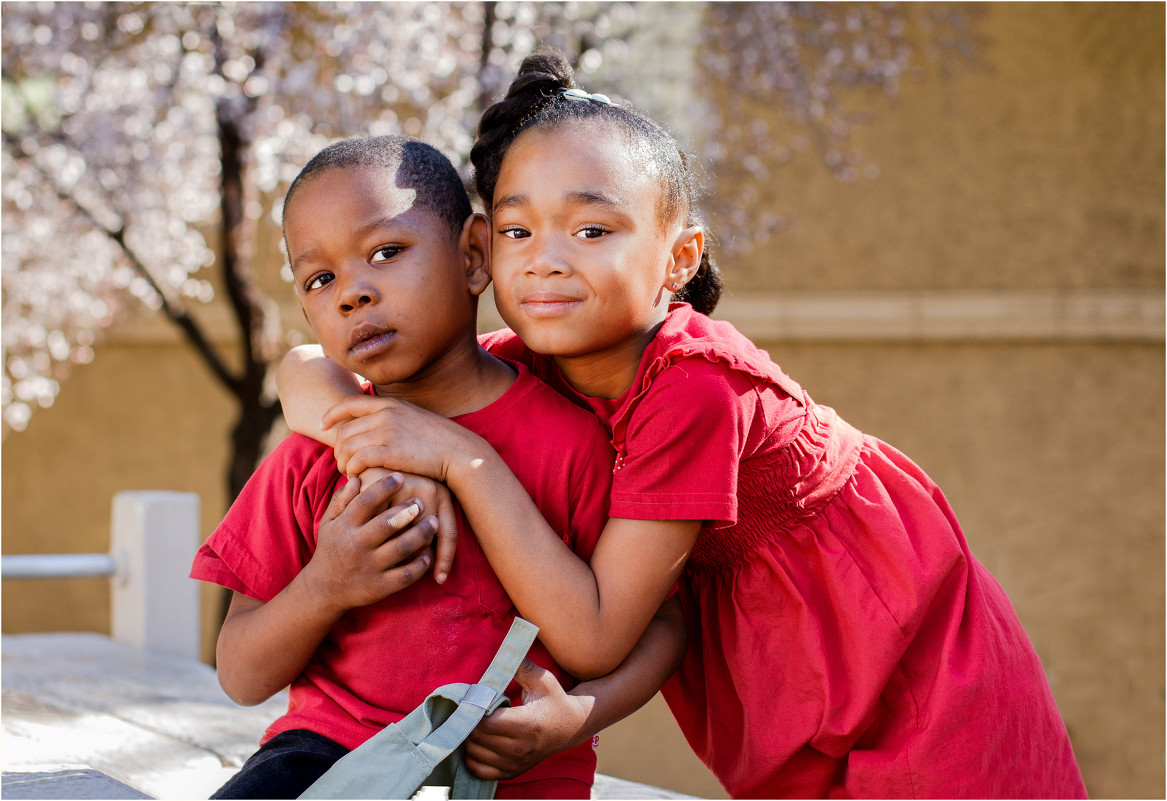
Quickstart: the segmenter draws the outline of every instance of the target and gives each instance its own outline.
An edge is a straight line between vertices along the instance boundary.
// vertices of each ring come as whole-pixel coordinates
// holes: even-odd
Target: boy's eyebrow
[[[356,236],[363,237],[379,229],[394,228],[413,234],[417,234],[417,229],[413,226],[403,222],[395,217],[384,217],[372,221],[358,228],[354,232]],[[313,260],[317,256],[318,248],[309,248],[290,262],[291,271],[296,274],[298,265],[304,262]]]

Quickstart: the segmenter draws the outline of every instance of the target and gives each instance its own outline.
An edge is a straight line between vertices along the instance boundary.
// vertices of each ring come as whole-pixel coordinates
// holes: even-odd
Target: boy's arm
[[[473,774],[487,781],[512,778],[552,755],[582,743],[610,725],[630,715],[650,700],[679,665],[686,647],[685,629],[679,602],[674,595],[662,606],[627,659],[611,674],[580,684],[566,694],[551,673],[526,660],[515,678],[523,688],[523,704],[517,707],[501,707],[481,722],[467,741],[465,762]]]
[[[358,496],[357,481],[350,481],[334,495],[320,524],[317,548],[309,562],[284,589],[266,603],[235,592],[217,642],[217,670],[221,686],[231,699],[242,705],[256,705],[288,685],[302,672],[330,629],[348,609],[371,604],[415,582],[424,574],[433,556],[428,546],[436,529],[436,520],[428,516],[404,532],[420,512],[416,499],[382,511],[401,482],[391,477]]]

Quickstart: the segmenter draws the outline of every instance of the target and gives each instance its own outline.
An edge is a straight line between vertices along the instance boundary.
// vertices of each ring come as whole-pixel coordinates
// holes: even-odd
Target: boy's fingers
[[[383,571],[383,582],[386,595],[397,592],[410,586],[422,577],[432,562],[432,551],[427,548],[410,562]]]
[[[383,524],[379,520],[372,526],[382,541],[376,549],[377,563],[382,569],[387,569],[406,561],[430,546],[437,528],[435,519],[429,516],[406,529],[401,526],[394,528],[388,520]]]
[[[335,520],[346,510],[350,503],[359,493],[360,482],[354,478],[346,481],[345,485],[334,493],[323,516],[323,520]]]
[[[393,539],[416,519],[422,510],[422,502],[416,498],[412,498],[404,503],[391,508],[378,517],[384,519],[384,525],[377,527],[384,536],[385,541]]]
[[[370,521],[385,509],[393,495],[404,483],[403,476],[399,473],[391,473],[362,492],[350,502],[348,507],[353,518],[353,522],[359,525]],[[420,512],[422,504],[418,498],[412,498],[390,511],[397,513],[411,504],[416,504]],[[349,481],[359,484],[359,480],[354,478]]]

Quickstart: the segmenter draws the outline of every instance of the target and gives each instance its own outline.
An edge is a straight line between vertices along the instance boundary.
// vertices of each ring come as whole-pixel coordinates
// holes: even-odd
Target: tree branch
[[[97,230],[103,233],[117,245],[134,270],[147,281],[153,291],[160,297],[162,313],[181,330],[188,341],[198,352],[214,375],[226,388],[235,393],[239,392],[240,379],[232,374],[202,331],[197,321],[178,303],[172,300],[155,279],[142,260],[126,240],[124,222],[115,230],[100,221],[95,214],[55,180],[53,176],[33,159],[16,136],[4,131],[3,135],[5,146],[16,149],[18,156],[42,175],[58,198],[68,203]]]

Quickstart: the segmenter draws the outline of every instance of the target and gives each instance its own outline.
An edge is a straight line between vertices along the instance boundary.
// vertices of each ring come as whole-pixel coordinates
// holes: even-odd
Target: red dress
[[[618,400],[585,398],[569,388],[550,359],[529,356],[538,375],[592,410],[608,425],[617,454],[610,515],[630,519],[701,519],[705,522],[685,569],[680,594],[687,615],[689,647],[681,668],[663,693],[692,748],[734,797],[857,797],[916,798],[1085,797],[1085,790],[1068,737],[1038,659],[1007,597],[992,576],[972,557],[955,516],[938,487],[907,456],[846,424],[831,408],[820,406],[732,326],[676,303],[643,358],[633,386]],[[493,335],[488,342],[499,352],[517,355],[521,344],[505,335]]]

